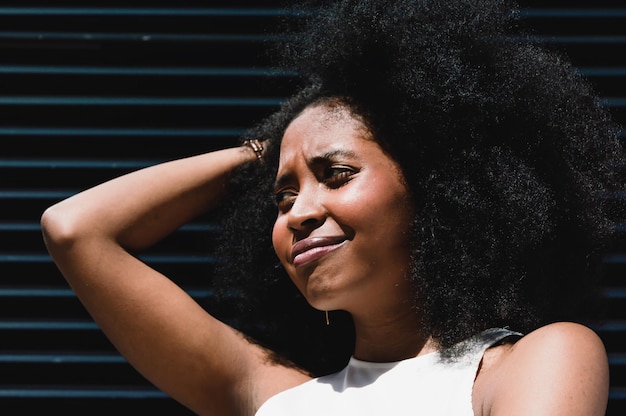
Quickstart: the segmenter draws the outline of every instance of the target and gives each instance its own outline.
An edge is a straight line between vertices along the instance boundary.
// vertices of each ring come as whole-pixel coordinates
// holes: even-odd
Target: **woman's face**
[[[376,143],[363,123],[342,106],[315,105],[308,108],[289,125],[283,137],[275,189],[278,211],[272,237],[275,250],[290,277],[312,306],[322,310],[342,309],[354,312],[359,308],[370,308],[404,301],[411,296],[406,275],[409,264],[408,234],[412,213],[409,197],[398,166]]]

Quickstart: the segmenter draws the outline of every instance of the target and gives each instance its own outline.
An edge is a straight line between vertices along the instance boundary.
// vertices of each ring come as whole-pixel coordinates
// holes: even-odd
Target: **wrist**
[[[256,139],[252,139],[248,140],[245,140],[242,145],[246,150],[248,154],[254,155],[255,159],[261,162],[263,161],[263,156],[265,151],[265,147],[262,142]]]

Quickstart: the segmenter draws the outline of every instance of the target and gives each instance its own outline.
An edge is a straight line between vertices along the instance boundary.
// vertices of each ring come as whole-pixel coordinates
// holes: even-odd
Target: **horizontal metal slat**
[[[35,298],[40,297],[69,298],[75,298],[76,296],[73,290],[67,288],[45,287],[0,287],[0,299],[5,298]],[[214,291],[209,289],[185,289],[186,293],[195,298],[206,298],[214,295]]]
[[[283,101],[283,99],[277,98],[208,98],[202,97],[198,98],[186,97],[87,97],[75,96],[71,97],[53,96],[0,96],[0,105],[27,106],[33,105],[56,106],[219,106],[238,107],[253,106],[270,107],[279,106]]]
[[[0,288],[0,298],[19,297],[45,297],[68,298],[76,296],[72,289],[61,288],[40,287],[38,288],[34,287],[18,288],[13,287],[9,288]]]
[[[211,43],[218,42],[239,43],[243,42],[250,43],[259,43],[271,41],[277,41],[286,39],[285,35],[275,35],[265,34],[261,35],[253,34],[186,34],[146,33],[96,33],[68,32],[39,32],[17,31],[0,31],[0,40],[50,41],[72,41],[95,42],[170,42],[201,43]]]
[[[311,13],[305,10],[300,10],[273,8],[196,8],[192,7],[176,8],[145,7],[141,8],[131,7],[38,7],[0,7],[0,15],[26,15],[30,16],[45,15],[116,16],[305,16]],[[522,8],[520,12],[520,17],[532,17],[536,18],[553,17],[565,18],[572,17],[605,17],[626,16],[626,10],[618,8],[552,9]]]
[[[191,254],[187,255],[179,255],[156,254],[152,255],[139,255],[138,258],[146,263],[155,264],[213,264],[219,262],[219,259],[213,256],[203,255],[195,255]],[[46,263],[53,262],[49,255],[36,253],[31,254],[25,253],[18,253],[12,254],[0,253],[0,263]]]
[[[121,16],[161,16],[184,17],[209,16],[213,17],[228,16],[246,17],[255,16],[300,16],[304,15],[304,11],[298,12],[292,10],[277,8],[201,8],[193,7],[173,8],[151,7],[62,7],[0,7],[0,15],[53,16],[108,16],[112,17]]]
[[[71,364],[82,363],[98,364],[117,363],[126,363],[127,361],[124,357],[117,353],[111,353],[107,354],[99,353],[83,353],[79,354],[75,353],[61,353],[57,352],[51,353],[5,353],[0,353],[0,363],[37,363],[58,364],[73,363]]]
[[[147,136],[170,137],[214,137],[218,136],[235,137],[240,137],[245,133],[245,129],[203,128],[130,128],[88,127],[38,127],[16,126],[14,127],[0,127],[0,136],[137,136],[143,137]]]
[[[609,391],[609,400],[626,400],[626,387],[611,387]]]
[[[596,331],[601,332],[626,332],[626,321],[610,320],[606,322],[596,323],[590,326]]]
[[[0,222],[0,232],[7,231],[35,231],[40,232],[41,228],[40,224],[36,222]],[[202,232],[217,232],[221,230],[221,228],[218,224],[212,223],[189,223],[182,226],[177,230],[181,231]]]
[[[41,230],[39,223],[31,222],[5,222],[0,224],[0,231],[19,231],[40,232]]]
[[[625,107],[626,107],[626,97],[613,97],[609,98],[603,98],[601,101],[604,105],[610,108]]]
[[[30,200],[37,199],[35,200],[46,199],[64,199],[69,197],[76,193],[75,191],[43,190],[26,191],[20,190],[0,190],[0,200],[14,199],[21,200]]]
[[[600,35],[596,36],[562,36],[558,35],[548,36],[540,36],[534,35],[529,38],[532,42],[551,44],[609,44],[620,45],[626,44],[626,36],[604,36]]]
[[[607,18],[626,17],[626,9],[622,8],[585,8],[581,9],[567,8],[548,8],[542,9],[526,8],[519,11],[522,18],[558,18],[562,19],[573,18]]]
[[[592,77],[626,77],[626,67],[586,67],[578,69],[581,74],[585,76]]]
[[[54,321],[18,320],[0,320],[0,330],[38,331],[49,331],[53,330],[68,331],[91,331],[100,330],[99,326],[94,321],[81,321],[59,320]]]
[[[49,74],[72,75],[134,75],[149,76],[173,76],[178,77],[182,76],[231,77],[290,77],[297,76],[296,71],[278,70],[267,68],[191,68],[169,67],[115,67],[93,66],[61,66],[43,65],[39,66],[31,65],[0,65],[0,74]]]
[[[145,387],[143,388],[132,386],[126,389],[121,386],[117,386],[109,388],[94,388],[73,386],[49,388],[51,387],[43,387],[13,388],[0,386],[0,398],[31,398],[35,399],[48,398],[79,399],[95,399],[99,398],[118,399],[163,399],[169,397],[159,390]]]
[[[626,253],[617,253],[615,254],[606,255],[603,259],[603,262],[607,264],[626,264]]]
[[[610,354],[608,355],[609,363],[612,365],[626,365],[626,353],[622,353],[624,354]]]
[[[60,168],[81,169],[137,169],[157,164],[162,161],[135,160],[137,159],[127,161],[125,160],[6,160],[0,159],[0,169],[7,168],[32,169],[56,169]],[[0,230],[2,230],[2,224],[0,224]]]
[[[602,294],[605,298],[610,299],[626,299],[626,280],[625,282],[624,281],[625,285],[624,287],[607,287],[602,290]]]

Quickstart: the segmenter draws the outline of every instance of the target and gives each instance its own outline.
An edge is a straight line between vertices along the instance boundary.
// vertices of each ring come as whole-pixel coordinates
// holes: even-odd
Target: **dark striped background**
[[[261,53],[264,43],[277,39],[276,22],[286,14],[278,1],[167,1],[3,1],[0,5],[0,189],[0,401],[3,414],[37,414],[54,409],[71,415],[111,412],[169,414],[190,413],[153,388],[120,357],[84,311],[46,254],[40,235],[39,218],[46,206],[96,183],[157,162],[228,146],[247,128],[271,112],[293,88],[294,73],[275,73]],[[577,67],[591,79],[618,120],[626,122],[626,6],[617,1],[533,1],[524,2],[524,21],[536,30],[537,41],[569,53]],[[144,255],[145,261],[166,273],[196,297],[211,296],[210,281],[213,260],[207,234],[220,232],[209,217],[185,227]],[[612,375],[609,415],[626,414],[626,246],[607,254],[605,292],[611,320],[596,327],[609,349]],[[625,231],[626,217],[619,226]]]

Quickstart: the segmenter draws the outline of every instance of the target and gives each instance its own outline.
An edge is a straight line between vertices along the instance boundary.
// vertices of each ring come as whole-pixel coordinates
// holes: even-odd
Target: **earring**
[[[330,324],[329,319],[329,315],[328,311],[325,311],[325,321],[327,326],[331,325]]]

